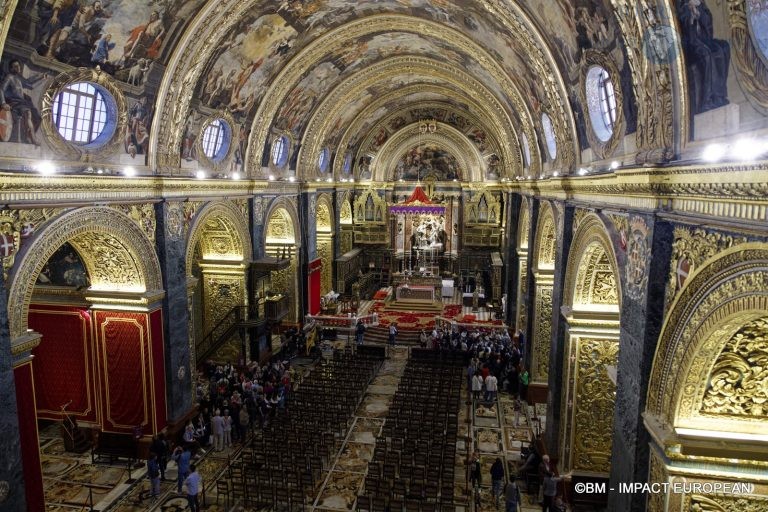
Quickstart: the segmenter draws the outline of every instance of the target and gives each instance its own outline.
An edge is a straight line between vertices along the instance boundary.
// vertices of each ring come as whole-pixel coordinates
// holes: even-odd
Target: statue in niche
[[[727,41],[714,38],[712,13],[703,0],[681,0],[676,11],[681,27],[683,48],[687,64],[687,72],[690,85],[692,113],[697,114],[728,104],[727,93],[727,81],[730,57],[730,47]]]

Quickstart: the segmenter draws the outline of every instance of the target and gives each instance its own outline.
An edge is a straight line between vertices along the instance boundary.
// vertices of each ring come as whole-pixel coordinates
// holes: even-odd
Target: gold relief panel
[[[547,383],[552,329],[552,296],[553,290],[551,285],[537,286],[536,291],[536,299],[534,316],[536,320],[533,341],[533,369],[532,379],[537,382]]]
[[[322,260],[321,281],[321,294],[324,295],[333,289],[332,278],[333,250],[332,240],[328,239],[324,240],[318,240],[317,247],[318,257]]]
[[[354,220],[355,224],[386,224],[386,220],[388,216],[386,201],[378,195],[375,189],[371,188],[362,192],[354,201]]]
[[[747,242],[746,237],[737,237],[699,228],[680,227],[674,229],[670,270],[665,299],[665,309],[669,307],[678,292],[682,289],[690,275],[707,260],[719,253],[731,247]]]
[[[600,243],[594,242],[586,250],[580,262],[577,273],[573,298],[573,305],[618,305],[619,301],[617,285],[613,267],[605,250]]]
[[[44,209],[20,210],[0,210],[0,254],[4,275],[7,279],[8,273],[15,263],[15,258],[23,243],[28,239],[49,220],[61,214],[66,209],[62,208],[42,208]]]
[[[332,227],[331,214],[327,203],[323,201],[318,204],[316,210],[316,223],[318,232],[332,232]]]
[[[235,307],[245,305],[244,292],[244,277],[240,276],[223,275],[219,275],[212,271],[205,269],[203,274],[204,284],[205,310],[205,333],[208,334],[219,322],[224,317]],[[226,330],[227,325],[221,330]]]
[[[340,217],[340,224],[353,224],[352,209],[350,203],[348,199],[344,199],[341,204]]]
[[[554,215],[550,206],[540,208],[540,214],[536,236],[536,251],[534,255],[535,268],[539,269],[544,268],[554,269],[556,250],[556,232]]]
[[[353,231],[343,230],[341,236],[341,253],[345,254],[353,249]]]
[[[652,485],[655,484],[663,484],[667,482],[667,476],[664,463],[652,446],[650,453],[649,468],[649,474],[648,483]],[[648,512],[665,512],[665,494],[660,492],[649,493],[647,507]]]
[[[607,371],[608,366],[616,366],[618,361],[619,342],[614,340],[579,338],[575,360],[575,387],[573,411],[573,424],[572,469],[606,474],[610,472],[614,413],[616,388]]]
[[[743,496],[736,494],[708,495],[694,494],[685,497],[686,507],[684,510],[707,512],[765,512],[768,508],[768,497],[764,496]]]
[[[156,232],[156,218],[153,204],[128,205],[124,204],[110,206],[131,218],[137,225],[147,236],[153,242],[155,242]]]
[[[465,224],[474,225],[491,225],[496,226],[500,225],[502,218],[502,207],[501,202],[497,195],[491,192],[483,191],[470,198],[466,203],[464,209],[464,220]]]
[[[111,290],[129,290],[144,291],[142,280],[139,270],[133,260],[133,256],[121,242],[114,237],[106,233],[86,232],[70,240],[71,245],[75,248],[85,263],[94,290],[102,289]]]
[[[576,233],[580,224],[587,214],[594,212],[580,208],[574,209],[572,228],[574,234]]]
[[[700,412],[707,415],[747,416],[757,419],[768,420],[768,317],[762,317],[749,322],[740,329],[729,339],[712,368],[702,402]]]

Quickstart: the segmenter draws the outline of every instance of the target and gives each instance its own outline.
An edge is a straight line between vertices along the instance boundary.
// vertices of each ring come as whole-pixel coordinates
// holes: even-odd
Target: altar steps
[[[377,326],[367,329],[364,338],[364,344],[373,343],[387,344],[389,335],[389,326]],[[419,346],[420,342],[420,329],[413,329],[399,328],[396,338],[396,343],[400,345]]]
[[[414,312],[442,313],[443,309],[443,302],[428,302],[417,300],[397,299],[399,300],[386,303],[383,309],[387,311]]]

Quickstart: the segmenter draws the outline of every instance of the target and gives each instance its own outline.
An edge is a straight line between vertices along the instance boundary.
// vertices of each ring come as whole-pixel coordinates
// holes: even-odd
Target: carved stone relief
[[[112,207],[123,213],[132,219],[147,236],[151,241],[155,242],[156,230],[156,221],[154,208],[152,204],[129,205],[125,204],[120,204],[116,205],[112,205]]]
[[[552,294],[553,292],[552,285],[537,285],[536,292],[536,302],[534,315],[536,319],[533,341],[533,358],[532,377],[534,381],[546,383],[548,378],[549,361],[552,329]]]

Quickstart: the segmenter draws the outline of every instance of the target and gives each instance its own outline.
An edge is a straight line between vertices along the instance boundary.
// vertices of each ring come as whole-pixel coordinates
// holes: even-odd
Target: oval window
[[[526,168],[530,166],[531,155],[530,152],[530,146],[527,137],[525,133],[523,133],[521,138],[522,140],[522,148],[524,161],[524,165]]]
[[[107,143],[112,137],[115,131],[117,119],[117,105],[112,95],[101,86],[88,82],[77,82],[65,86],[55,96],[52,107],[52,114],[53,122],[61,136],[67,141],[86,148],[97,148]],[[140,101],[134,108],[139,108],[145,105]]]
[[[609,140],[613,133],[617,114],[617,107],[614,86],[608,72],[600,66],[592,66],[587,73],[586,82],[586,94],[588,110],[592,127],[595,134],[601,142],[605,142]]]
[[[557,145],[553,125],[550,117],[545,113],[543,113],[541,119],[542,126],[544,134],[548,152],[551,160],[555,160],[557,155]]]
[[[330,158],[330,152],[328,148],[324,148],[320,153],[318,157],[318,168],[321,173],[325,173],[328,169]]]
[[[278,167],[282,167],[286,164],[288,159],[289,145],[290,145],[288,137],[284,135],[279,137],[273,142],[272,153],[272,161],[274,165]]]
[[[205,126],[202,136],[202,147],[204,155],[214,162],[219,162],[224,159],[228,151],[231,139],[231,130],[228,123],[221,119],[215,119]]]

